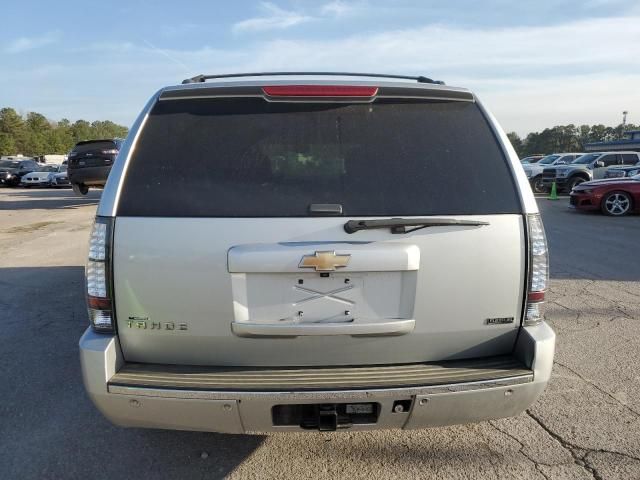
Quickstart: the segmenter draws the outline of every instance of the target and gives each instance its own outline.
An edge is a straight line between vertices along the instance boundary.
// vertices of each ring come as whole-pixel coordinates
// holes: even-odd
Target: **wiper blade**
[[[358,220],[353,220],[347,221],[344,225],[344,231],[350,234],[362,230],[390,228],[392,234],[400,234],[409,233],[424,228],[430,227],[453,226],[484,226],[489,225],[489,222],[472,220],[462,220],[443,218],[392,218],[390,219]]]

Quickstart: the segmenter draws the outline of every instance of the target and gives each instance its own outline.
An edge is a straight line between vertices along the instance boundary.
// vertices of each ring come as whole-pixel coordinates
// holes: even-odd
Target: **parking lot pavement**
[[[298,478],[478,478],[640,479],[640,336],[637,329],[640,318],[640,216],[616,219],[567,210],[567,199],[553,202],[539,198],[550,244],[552,281],[546,317],[559,335],[553,380],[544,395],[528,412],[512,419],[421,431],[347,432],[253,436],[127,429],[112,426],[93,408],[82,388],[76,343],[87,324],[83,295],[83,272],[89,227],[99,193],[91,193],[89,198],[74,197],[69,191],[0,189],[0,322],[2,326],[0,364],[0,478]]]

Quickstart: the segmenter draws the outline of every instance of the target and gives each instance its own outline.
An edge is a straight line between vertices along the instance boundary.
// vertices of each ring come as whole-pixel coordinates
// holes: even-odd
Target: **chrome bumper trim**
[[[492,388],[525,384],[533,381],[533,373],[526,375],[474,382],[432,386],[381,389],[322,391],[278,392],[216,391],[186,390],[158,388],[136,387],[117,385],[108,385],[108,392],[114,394],[181,399],[203,399],[208,400],[245,399],[257,399],[283,401],[300,400],[323,401],[330,400],[349,400],[373,397],[377,398],[388,397],[439,394],[481,390]]]

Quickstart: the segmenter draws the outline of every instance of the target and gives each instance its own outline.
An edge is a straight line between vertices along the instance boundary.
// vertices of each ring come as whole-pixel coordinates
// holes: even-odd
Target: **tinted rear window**
[[[519,213],[521,209],[511,172],[496,140],[476,104],[468,102],[437,102],[377,101],[372,104],[321,104],[268,102],[260,98],[162,100],[154,106],[139,139],[126,174],[117,214],[125,216],[228,217],[279,217],[308,216],[310,204],[341,204],[344,216],[367,216]]]
[[[78,153],[83,153],[91,151],[113,149],[117,147],[117,142],[108,140],[110,141],[95,141],[79,144],[73,148],[73,152]]]

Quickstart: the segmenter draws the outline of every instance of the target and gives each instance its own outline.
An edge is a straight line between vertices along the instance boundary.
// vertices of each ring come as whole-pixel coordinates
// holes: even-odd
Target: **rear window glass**
[[[118,144],[114,141],[93,141],[85,143],[78,144],[73,148],[73,152],[78,153],[82,153],[92,151],[107,149],[114,149]]]
[[[125,178],[117,213],[124,216],[227,217],[285,217],[308,216],[310,204],[341,204],[344,216],[367,216],[519,213],[521,209],[510,169],[493,134],[476,104],[468,102],[439,102],[377,101],[371,104],[325,104],[268,102],[260,98],[236,98],[232,99],[196,99],[161,101],[154,106],[140,135]]]

